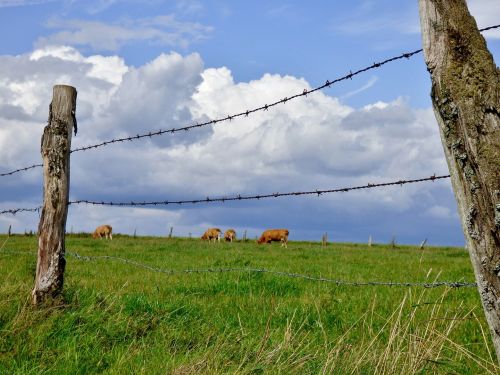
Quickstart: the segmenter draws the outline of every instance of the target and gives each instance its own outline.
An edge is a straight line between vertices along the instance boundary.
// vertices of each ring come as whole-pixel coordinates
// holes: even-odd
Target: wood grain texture
[[[49,114],[48,123],[44,130],[41,142],[41,151],[43,162],[44,177],[43,194],[43,203],[38,230],[39,238],[39,244],[35,283],[32,293],[32,304],[38,304],[49,298],[57,296],[62,290],[64,278],[65,260],[65,232],[68,204],[70,177],[70,154],[72,133],[75,123],[75,114],[77,93],[74,87],[63,85],[58,85],[53,87],[53,98],[49,108]]]
[[[435,114],[439,125],[441,138],[449,169],[460,216],[482,303],[491,332],[498,360],[500,364],[500,158],[500,73],[473,17],[469,14],[465,0],[419,0],[420,16],[425,60],[431,76],[432,86],[431,95]]]

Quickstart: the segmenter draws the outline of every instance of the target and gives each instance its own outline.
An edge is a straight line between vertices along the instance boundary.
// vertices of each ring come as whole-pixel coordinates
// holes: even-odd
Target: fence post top
[[[75,90],[77,89],[73,86],[65,84],[57,84],[53,86],[53,89],[60,88],[70,88]]]

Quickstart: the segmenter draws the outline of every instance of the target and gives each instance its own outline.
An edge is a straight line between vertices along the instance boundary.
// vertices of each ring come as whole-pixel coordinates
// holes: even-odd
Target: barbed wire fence
[[[371,281],[349,281],[259,268],[243,268],[237,267],[176,270],[159,268],[128,259],[105,255],[96,257],[82,256],[77,253],[66,252],[66,254],[80,260],[89,261],[94,261],[102,259],[119,262],[152,271],[169,275],[180,274],[221,273],[230,273],[239,272],[265,274],[321,282],[331,283],[337,285],[362,286],[418,287],[433,288],[443,286],[452,288],[471,287],[477,287],[476,283],[447,281],[433,282],[393,282]],[[296,99],[330,87],[342,81],[349,80],[356,76],[368,71],[380,68],[389,63],[403,59],[409,59],[415,55],[421,53],[422,49],[413,51],[404,53],[373,64],[355,71],[350,70],[348,74],[332,80],[328,80],[323,84],[311,89],[305,89],[301,92],[273,102],[215,119],[171,129],[154,131],[141,134],[108,140],[100,143],[75,148],[69,152],[71,153],[95,149],[113,144],[187,131],[207,126],[214,126],[219,123],[228,122],[241,117],[247,117],[255,113],[268,110],[281,104],[286,104]],[[69,205],[83,204],[107,206],[152,206],[176,204],[190,204],[244,200],[275,198],[289,196],[314,195],[320,196],[324,194],[398,185],[402,186],[406,184],[449,178],[449,175],[433,176],[425,178],[379,183],[325,190],[303,191],[250,195],[242,195],[213,198],[208,197],[201,199],[162,201],[124,202],[77,200],[63,203]],[[0,211],[0,214],[15,214],[21,212],[40,212],[41,207],[33,208],[17,208]],[[35,164],[0,174],[0,177],[9,176],[43,166],[43,164]],[[484,31],[500,28],[500,24],[479,30]]]
[[[275,106],[288,103],[296,98],[305,97],[309,94],[328,88],[337,83],[354,77],[370,70],[379,68],[389,63],[403,59],[409,59],[413,56],[422,52],[422,48],[410,52],[406,52],[378,62],[355,71],[350,70],[347,74],[331,81],[327,80],[324,84],[311,89],[305,89],[301,92],[265,105],[216,119],[183,127],[140,134],[121,138],[113,139],[96,144],[75,148],[70,153],[89,150],[110,145],[116,143],[169,134],[185,131],[212,125],[242,117],[247,117],[251,114],[261,111],[266,111]],[[401,185],[439,179],[449,178],[449,175],[438,176],[434,175],[430,177],[410,180],[402,180],[386,183],[370,183],[366,185],[324,190],[304,191],[277,193],[232,196],[212,198],[208,197],[201,199],[151,201],[135,202],[116,202],[92,201],[83,199],[67,202],[68,205],[84,204],[106,206],[155,206],[177,204],[175,205],[246,200],[275,198],[287,196],[318,195],[364,189],[395,185]],[[17,208],[1,210],[0,214],[16,214],[22,212],[36,212],[40,214],[41,206],[30,208]],[[43,166],[43,164],[34,164],[8,172],[0,173],[0,178]],[[500,28],[500,24],[480,29],[480,32]]]
[[[105,261],[112,261],[117,262],[152,272],[159,273],[170,276],[179,275],[210,274],[242,273],[253,274],[266,274],[279,277],[331,284],[338,286],[365,287],[371,286],[376,287],[420,287],[429,289],[441,287],[446,287],[454,289],[465,288],[477,288],[476,282],[458,281],[409,282],[393,281],[351,281],[291,272],[282,271],[263,268],[241,267],[225,267],[203,268],[177,269],[171,269],[156,267],[130,259],[109,255],[92,256],[82,255],[76,252],[66,251],[66,255],[77,260],[86,262]],[[11,253],[32,256],[36,256],[36,253],[31,251],[8,251],[0,249],[0,254]]]

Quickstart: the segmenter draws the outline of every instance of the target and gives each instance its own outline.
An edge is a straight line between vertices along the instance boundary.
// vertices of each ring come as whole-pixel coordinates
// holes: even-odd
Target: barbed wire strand
[[[166,201],[134,202],[112,202],[81,200],[71,201],[67,204],[84,204],[110,206],[152,206],[178,204],[176,205],[215,202],[219,202],[260,199],[273,198],[288,196],[317,195],[319,196],[323,194],[343,192],[389,186],[394,185],[401,185],[435,180],[449,178],[451,175],[446,175],[438,176],[434,175],[429,177],[410,180],[400,180],[391,182],[374,184],[370,183],[364,185],[351,187],[323,190],[317,190],[281,193],[278,192],[269,194],[253,195],[241,195],[225,197],[213,198],[207,197],[203,199]]]
[[[112,202],[81,200],[69,201],[68,205],[82,204],[108,206],[153,206],[178,204],[176,205],[216,202],[236,201],[284,197],[285,196],[318,195],[341,192],[348,192],[350,191],[397,185],[402,185],[449,178],[451,175],[446,175],[436,176],[435,174],[429,177],[410,180],[401,180],[383,183],[369,183],[365,185],[325,190],[316,190],[280,193],[278,192],[269,194],[253,195],[242,195],[214,198],[207,197],[203,199],[165,201],[121,202]],[[41,206],[34,208],[19,208],[0,211],[0,214],[14,214],[25,211],[30,212],[40,212]]]
[[[457,281],[414,282],[393,282],[371,281],[353,281],[339,280],[328,278],[295,273],[291,273],[282,271],[270,270],[263,268],[232,267],[228,268],[185,269],[181,270],[167,269],[155,267],[132,260],[120,257],[106,255],[98,256],[84,256],[74,252],[66,251],[65,255],[71,257],[84,261],[105,260],[117,261],[154,272],[161,273],[168,275],[196,274],[211,273],[219,273],[242,272],[253,273],[270,274],[278,276],[322,282],[333,283],[337,285],[356,286],[374,286],[415,287],[434,288],[444,286],[452,288],[477,287],[477,284],[473,282]],[[3,257],[12,256],[11,253],[33,256],[37,256],[38,252],[13,250],[8,249],[2,252]]]
[[[5,176],[12,175],[19,172],[24,171],[44,166],[42,165],[44,164],[36,164],[22,168],[17,169],[10,172],[2,173],[1,172],[0,177]]]
[[[0,214],[12,214],[14,215],[20,212],[38,212],[40,211],[42,207],[40,205],[39,207],[33,208],[23,208],[9,209],[1,211],[0,210]]]
[[[178,128],[173,128],[166,130],[159,130],[155,132],[144,133],[126,137],[113,139],[95,144],[76,148],[70,151],[70,153],[94,149],[116,143],[129,141],[133,141],[144,138],[158,136],[165,134],[172,134],[177,132],[188,131],[192,129],[216,124],[220,122],[231,121],[236,118],[244,116],[247,117],[251,114],[261,111],[266,111],[270,108],[282,103],[285,104],[292,100],[315,92],[331,86],[339,82],[350,79],[362,73],[381,67],[386,64],[402,59],[408,59],[417,54],[421,53],[424,49],[420,49],[410,52],[406,52],[382,61],[376,62],[371,65],[353,72],[350,70],[348,74],[331,81],[327,80],[324,84],[316,87],[309,90],[305,89],[302,92],[265,105],[224,117],[190,125]],[[40,164],[35,164],[31,166],[22,168],[10,172],[0,173],[0,177],[11,175],[23,171],[43,166]],[[481,32],[499,28],[500,25],[495,25],[478,30]]]
[[[83,256],[77,253],[71,252],[66,252],[66,254],[75,258],[86,261],[102,260],[110,260],[117,261],[154,272],[170,275],[191,274],[214,273],[223,273],[240,272],[264,274],[269,274],[277,276],[321,282],[332,283],[338,286],[342,285],[349,286],[379,286],[402,287],[415,287],[434,288],[444,286],[452,288],[477,287],[476,283],[460,281],[456,282],[450,281],[422,282],[394,282],[372,281],[351,281],[341,280],[309,275],[272,270],[261,268],[236,267],[222,268],[190,269],[178,270],[159,268],[128,259],[119,257],[106,255],[100,256]]]
[[[355,76],[370,70],[381,67],[390,62],[405,58],[409,59],[412,56],[421,52],[422,49],[402,54],[373,64],[369,66],[354,72],[350,71],[347,75],[343,76],[332,81],[327,80],[324,84],[309,90],[305,89],[301,92],[296,94],[262,106],[247,110],[234,114],[200,123],[197,123],[178,128],[174,128],[145,133],[121,138],[113,139],[96,144],[81,147],[71,150],[71,153],[80,151],[84,151],[109,145],[114,143],[137,140],[143,138],[151,137],[166,134],[171,134],[184,131],[188,131],[193,129],[216,124],[221,122],[230,121],[239,117],[247,117],[251,114],[261,111],[265,111],[279,104],[284,104],[299,97],[307,96],[307,95],[331,86],[336,83],[346,80],[351,79]]]

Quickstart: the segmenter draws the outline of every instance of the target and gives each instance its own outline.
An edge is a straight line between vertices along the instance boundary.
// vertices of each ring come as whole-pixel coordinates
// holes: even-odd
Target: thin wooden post
[[[245,242],[247,241],[247,230],[245,230],[242,238],[242,241]]]
[[[41,143],[41,153],[43,161],[44,178],[43,193],[43,205],[38,229],[39,235],[39,244],[36,271],[35,284],[32,294],[32,304],[38,304],[49,298],[55,297],[62,292],[65,266],[65,232],[68,204],[70,176],[70,154],[72,131],[77,129],[75,114],[77,93],[74,87],[63,85],[55,85],[53,89],[53,97],[49,109],[48,123],[44,130]]]
[[[9,225],[7,236],[8,235],[9,238],[11,235],[11,225]]]
[[[368,241],[368,246],[371,247],[372,245],[372,237],[370,234]]]
[[[427,238],[426,238],[421,242],[420,247],[420,249],[424,249],[425,245],[427,241]]]
[[[322,237],[322,247],[328,246],[327,245],[328,237],[327,233],[324,233]]]
[[[431,76],[431,97],[434,111],[439,127],[441,140],[451,176],[451,180],[479,293],[499,363],[500,357],[500,227],[500,73],[473,17],[469,14],[466,0],[419,0],[419,6],[425,61]]]
[[[171,225],[170,230],[168,237],[170,240],[172,237],[173,229],[173,225],[172,227]]]

